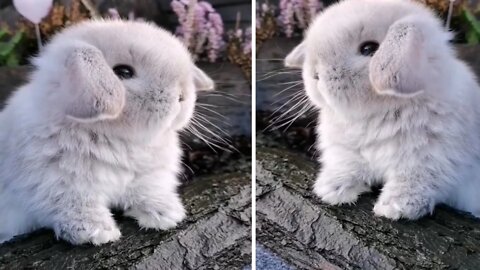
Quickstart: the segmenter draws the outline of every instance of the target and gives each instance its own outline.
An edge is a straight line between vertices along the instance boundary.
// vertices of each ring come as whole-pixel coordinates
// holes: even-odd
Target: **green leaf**
[[[6,66],[11,67],[15,67],[19,65],[19,59],[17,55],[15,54],[10,54],[6,61]]]
[[[13,37],[6,43],[2,43],[6,45],[1,46],[0,44],[0,56],[6,57],[13,52],[16,46],[21,40],[23,36],[23,32],[17,32],[14,37]]]
[[[0,39],[7,34],[7,31],[4,29],[0,29]]]
[[[466,36],[467,42],[469,45],[475,45],[479,43],[480,41],[480,35],[478,34],[474,31],[472,30],[470,30],[466,32]]]
[[[0,42],[0,57],[4,56],[8,54],[9,46],[10,45],[6,42]]]
[[[24,32],[20,31],[16,33],[14,37],[12,37],[12,40],[11,38],[10,42],[15,45],[19,43],[22,39],[23,37],[23,33]]]
[[[0,57],[4,57],[8,56],[12,52],[14,48],[13,44],[9,43],[5,44],[1,49],[0,47]]]
[[[472,28],[477,34],[480,34],[480,23],[473,14],[470,10],[466,9],[463,10],[464,16],[465,18]]]

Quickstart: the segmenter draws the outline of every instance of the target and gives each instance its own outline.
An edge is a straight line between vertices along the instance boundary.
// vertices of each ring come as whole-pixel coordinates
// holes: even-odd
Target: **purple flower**
[[[319,0],[280,0],[279,6],[280,8],[280,13],[278,17],[278,20],[283,29],[284,32],[287,37],[291,37],[296,29],[302,30],[306,29],[315,16],[323,7],[323,3]]]
[[[192,52],[194,59],[199,59],[205,53],[209,61],[214,62],[218,58],[219,54],[223,47],[224,43],[223,37],[224,33],[224,28],[222,18],[208,2],[203,1],[197,2],[197,0],[173,0],[171,3],[172,9],[177,15],[180,26],[176,29],[176,35],[180,37],[184,43],[189,49]]]

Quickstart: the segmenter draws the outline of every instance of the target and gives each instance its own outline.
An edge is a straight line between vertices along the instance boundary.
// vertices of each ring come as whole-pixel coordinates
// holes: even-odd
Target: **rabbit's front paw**
[[[316,182],[314,186],[314,193],[321,198],[322,201],[333,205],[345,204],[349,204],[354,203],[358,199],[359,195],[369,190],[369,187],[365,183],[351,179],[345,179],[333,178],[329,179],[322,175]]]
[[[375,215],[384,217],[395,220],[402,218],[413,220],[417,219],[425,215],[432,213],[435,205],[434,201],[424,197],[420,194],[410,194],[407,193],[403,194],[394,195],[390,194],[382,194],[379,199],[375,205],[373,210]]]
[[[145,205],[133,207],[126,211],[125,215],[136,219],[139,225],[143,228],[152,229],[156,229],[165,230],[173,228],[181,221],[186,217],[185,209],[182,204],[179,200],[171,201],[168,206],[161,206]]]
[[[104,244],[110,242],[117,241],[121,237],[121,233],[111,217],[108,217],[108,221],[106,218],[104,221],[92,221],[84,220],[79,223],[75,223],[75,221],[67,222],[56,225],[55,231],[58,238],[61,238],[73,244],[83,244],[90,243],[94,245],[99,245]]]

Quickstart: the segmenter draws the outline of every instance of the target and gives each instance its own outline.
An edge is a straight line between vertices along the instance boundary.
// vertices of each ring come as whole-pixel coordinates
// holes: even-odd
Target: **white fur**
[[[321,109],[318,131],[318,147],[322,152],[321,162],[323,167],[314,186],[314,192],[326,202],[332,204],[354,203],[361,193],[369,191],[372,185],[383,184],[382,192],[374,207],[375,214],[393,219],[405,218],[416,219],[432,212],[435,205],[442,202],[480,217],[480,88],[473,73],[462,61],[458,60],[448,41],[452,36],[442,28],[442,23],[426,7],[408,0],[347,0],[332,6],[319,15],[310,27],[304,42],[286,58],[286,66],[303,67],[303,77],[307,94],[315,105]],[[363,41],[379,41],[380,47],[372,57],[359,54],[359,46]]]
[[[168,32],[146,23],[117,21],[90,21],[68,28],[56,36],[34,61],[36,68],[28,84],[17,91],[0,114],[0,195],[0,242],[41,227],[52,228],[57,236],[75,244],[90,243],[97,245],[119,239],[121,234],[110,212],[110,208],[119,208],[145,228],[166,229],[173,227],[186,216],[178,192],[181,153],[178,132],[187,125],[193,113],[197,90],[213,88],[213,82],[194,65],[185,46]],[[120,80],[111,69],[118,64],[134,66],[135,78]]]

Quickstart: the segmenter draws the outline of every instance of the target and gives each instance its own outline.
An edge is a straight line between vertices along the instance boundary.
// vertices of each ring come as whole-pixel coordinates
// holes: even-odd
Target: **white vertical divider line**
[[[256,48],[256,0],[251,0],[252,36],[251,43],[252,41],[252,53],[251,88],[251,104],[252,144],[252,159],[251,166],[252,170],[251,177],[252,189],[251,187],[252,213],[251,227],[252,235],[251,233],[252,245],[252,258],[251,269],[256,270]]]

